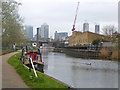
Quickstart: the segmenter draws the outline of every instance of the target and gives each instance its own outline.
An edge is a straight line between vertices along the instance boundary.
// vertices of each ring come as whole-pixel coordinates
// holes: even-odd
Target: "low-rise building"
[[[98,38],[104,38],[104,35],[102,35],[90,32],[84,32],[74,31],[70,37],[69,38],[69,46],[78,46],[90,44],[94,41],[92,40],[94,40]]]
[[[68,33],[66,32],[59,32],[59,34],[56,30],[54,39],[57,39],[55,40],[60,39],[58,40],[62,39],[60,40],[65,40],[65,39],[68,35]]]

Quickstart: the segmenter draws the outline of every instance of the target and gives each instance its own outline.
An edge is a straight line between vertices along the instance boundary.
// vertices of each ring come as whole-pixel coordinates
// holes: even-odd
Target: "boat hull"
[[[36,70],[40,71],[40,72],[44,73],[44,64],[36,63],[38,62],[33,62],[33,64]],[[31,69],[32,69],[32,65],[30,63],[26,63],[28,64],[24,64]]]

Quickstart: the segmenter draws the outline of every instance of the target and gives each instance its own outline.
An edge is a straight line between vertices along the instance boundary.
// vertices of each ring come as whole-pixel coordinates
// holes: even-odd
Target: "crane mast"
[[[75,29],[75,25],[77,17],[79,5],[79,3],[78,1],[77,10],[76,8],[76,13],[74,22],[72,31],[76,30]]]

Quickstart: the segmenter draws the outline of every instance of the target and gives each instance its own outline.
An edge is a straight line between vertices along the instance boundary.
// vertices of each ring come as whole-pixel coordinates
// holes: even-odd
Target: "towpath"
[[[1,58],[2,56],[2,88],[29,88],[24,82],[21,78],[16,72],[14,68],[9,64],[8,63],[8,59],[13,55],[19,52],[21,51],[19,51],[17,52],[15,52],[0,56]]]

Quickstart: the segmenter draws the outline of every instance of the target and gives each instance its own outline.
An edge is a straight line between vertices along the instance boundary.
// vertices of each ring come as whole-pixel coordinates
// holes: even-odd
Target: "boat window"
[[[26,55],[26,58],[29,59],[30,57],[30,55]]]
[[[34,60],[36,60],[36,55],[34,55]]]
[[[39,63],[40,61],[40,55],[37,55],[37,59]]]

